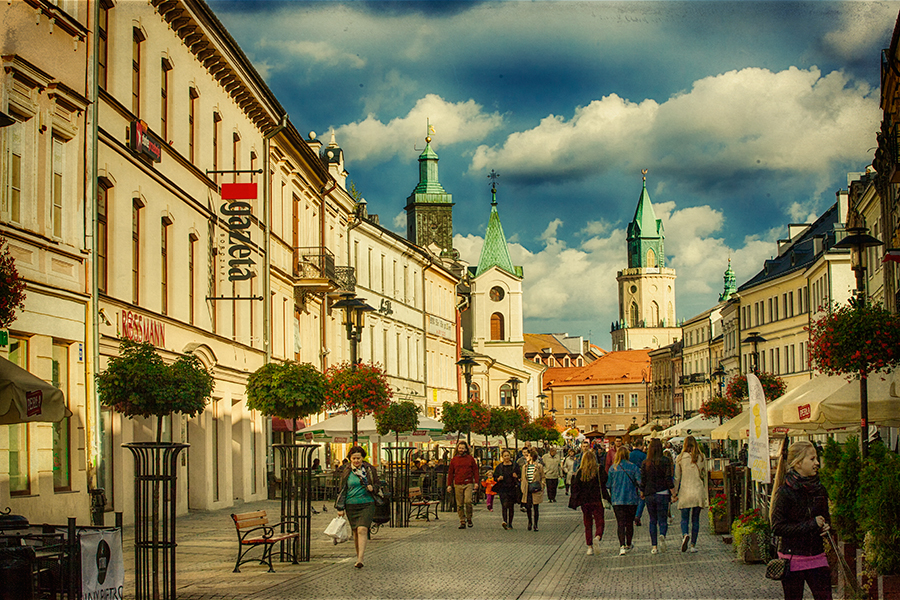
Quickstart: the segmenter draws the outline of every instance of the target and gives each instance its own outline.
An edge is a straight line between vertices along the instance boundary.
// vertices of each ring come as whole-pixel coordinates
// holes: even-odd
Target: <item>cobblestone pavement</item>
[[[503,531],[499,511],[488,512],[483,504],[475,507],[474,527],[460,531],[455,513],[441,513],[438,522],[413,521],[406,529],[383,527],[368,544],[364,569],[353,569],[355,558],[352,542],[335,546],[321,533],[335,513],[332,509],[313,517],[311,561],[303,564],[275,563],[276,573],[267,573],[267,567],[250,562],[242,566],[239,574],[232,573],[237,543],[229,511],[193,513],[178,520],[177,584],[179,600],[342,599],[411,599],[415,598],[468,599],[721,599],[726,600],[782,598],[781,585],[764,579],[764,565],[745,565],[734,561],[731,547],[709,532],[703,514],[697,554],[680,552],[678,518],[670,527],[668,551],[651,556],[646,513],[643,527],[635,527],[635,549],[619,558],[615,518],[607,509],[604,539],[592,556],[586,556],[581,513],[567,508],[565,495],[560,493],[559,502],[541,504],[540,532],[526,531],[526,514],[516,511],[514,530]],[[273,517],[280,511],[277,501],[243,505],[234,513],[266,508]],[[125,531],[126,573],[133,574],[130,529]]]

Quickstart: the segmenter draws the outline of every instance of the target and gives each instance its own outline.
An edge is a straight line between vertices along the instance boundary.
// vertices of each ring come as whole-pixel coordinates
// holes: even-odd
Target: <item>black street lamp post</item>
[[[455,363],[462,369],[466,385],[466,402],[471,401],[471,388],[473,373],[473,369],[477,364],[477,362],[469,357],[464,357]]]
[[[881,241],[868,234],[868,229],[864,227],[847,228],[848,235],[833,246],[839,248],[849,249],[851,254],[851,268],[854,272],[856,277],[855,304],[859,307],[865,307],[867,300],[867,295],[865,285],[865,275],[867,268],[867,248],[883,245]],[[863,460],[867,459],[869,442],[868,425],[868,406],[867,373],[862,373],[860,379],[860,392],[861,456]]]
[[[517,410],[518,408],[518,395],[519,387],[522,381],[515,377],[511,377],[507,382],[510,386],[513,397],[514,405],[514,409]],[[514,431],[515,439],[515,446],[516,454],[518,451],[518,430]]]
[[[541,416],[542,417],[544,416],[545,404],[545,400],[549,397],[545,394],[542,393],[537,396],[540,402]]]
[[[342,299],[333,304],[331,308],[339,308],[344,310],[344,322],[347,333],[347,338],[350,343],[350,353],[351,369],[356,370],[358,362],[358,348],[364,327],[365,313],[376,310],[367,304],[364,299],[356,297],[353,293],[342,294]],[[355,446],[358,441],[358,418],[355,410],[352,410],[352,438]]]
[[[751,343],[753,346],[753,350],[751,355],[752,359],[752,371],[755,375],[759,373],[759,357],[757,348],[758,344],[766,341],[768,341],[757,332],[750,332],[747,338],[742,341],[745,343]]]

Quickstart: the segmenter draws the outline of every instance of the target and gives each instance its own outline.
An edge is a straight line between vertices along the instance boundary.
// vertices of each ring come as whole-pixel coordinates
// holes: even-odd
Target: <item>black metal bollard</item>
[[[135,462],[135,522],[134,526],[135,546],[135,600],[175,600],[176,596],[176,497],[177,459],[179,453],[190,445],[179,443],[136,442],[122,445],[132,452]]]

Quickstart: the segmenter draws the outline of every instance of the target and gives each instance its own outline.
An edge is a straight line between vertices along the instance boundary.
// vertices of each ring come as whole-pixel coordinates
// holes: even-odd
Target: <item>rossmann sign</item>
[[[251,257],[253,251],[250,233],[252,212],[252,204],[248,201],[257,199],[257,183],[224,183],[221,187],[221,197],[223,201],[220,210],[228,230],[228,281],[242,281],[251,279],[255,275],[254,268],[255,262]]]

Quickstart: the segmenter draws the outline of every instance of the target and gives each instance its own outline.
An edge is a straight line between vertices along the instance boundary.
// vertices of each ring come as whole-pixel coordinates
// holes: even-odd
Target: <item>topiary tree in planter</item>
[[[890,451],[881,442],[871,445],[871,451],[860,478],[866,488],[859,493],[859,520],[860,530],[865,532],[864,539],[864,547],[865,561],[878,576],[900,575],[900,505],[897,501],[900,496],[900,455]]]
[[[375,416],[376,425],[378,434],[382,436],[389,434],[392,430],[395,434],[395,441],[399,447],[399,433],[413,431],[417,428],[419,420],[418,416],[420,409],[414,402],[407,400],[397,402],[393,402],[386,408]]]
[[[469,401],[464,403],[452,402],[444,402],[442,412],[443,430],[445,434],[457,433],[457,442],[462,435],[482,431],[489,426],[491,415],[489,410],[479,401]]]
[[[156,443],[161,441],[162,419],[169,414],[178,413],[193,417],[202,412],[208,403],[214,388],[214,379],[197,357],[191,354],[180,355],[171,365],[166,365],[153,346],[148,343],[123,340],[120,345],[119,356],[110,359],[107,368],[96,376],[101,404],[130,418],[141,417],[157,417]]]
[[[327,381],[324,375],[311,364],[292,361],[286,361],[281,363],[272,362],[261,366],[248,377],[246,388],[248,407],[270,417],[274,416],[293,421],[321,412],[326,404]]]

